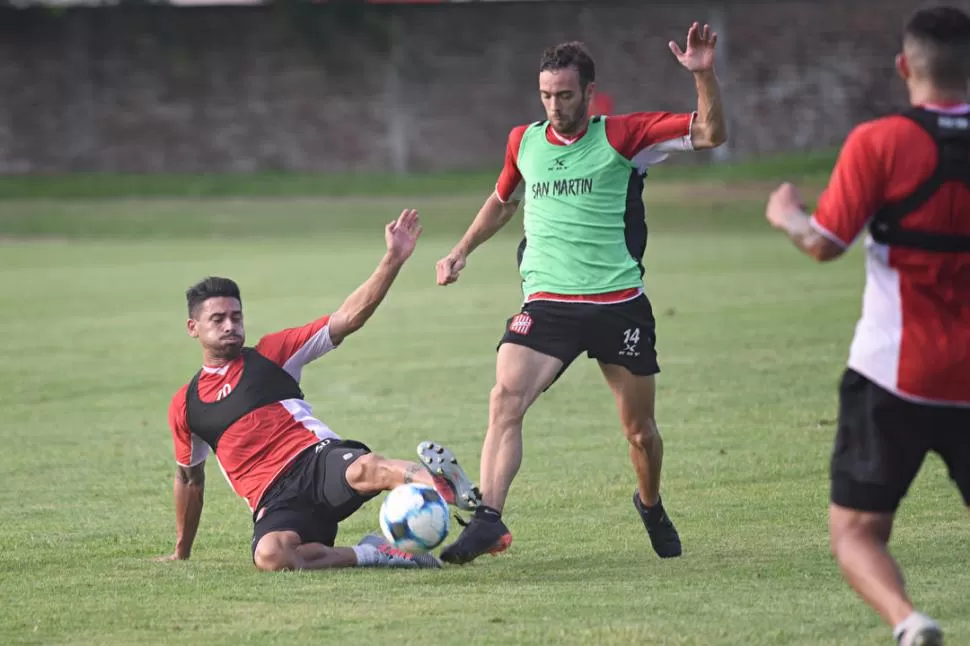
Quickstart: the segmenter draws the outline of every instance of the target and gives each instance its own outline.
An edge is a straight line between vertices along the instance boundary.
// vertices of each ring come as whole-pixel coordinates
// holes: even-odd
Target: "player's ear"
[[[187,331],[190,337],[198,338],[199,334],[197,326],[197,321],[189,317],[186,324]]]
[[[897,72],[901,79],[905,81],[909,79],[911,73],[909,67],[908,61],[904,53],[900,52],[895,56],[895,67]]]
[[[590,82],[585,89],[585,100],[587,105],[591,105],[595,92],[595,82]]]

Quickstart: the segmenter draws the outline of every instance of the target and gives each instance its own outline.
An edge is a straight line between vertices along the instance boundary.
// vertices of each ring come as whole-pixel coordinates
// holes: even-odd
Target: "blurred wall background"
[[[856,122],[902,107],[906,95],[892,68],[903,20],[922,3],[900,0],[671,2],[600,0],[593,2],[484,2],[380,5],[355,3],[196,6],[142,5],[0,8],[0,174],[84,171],[141,172],[358,171],[418,171],[499,167],[510,127],[543,117],[536,89],[536,68],[542,48],[567,39],[585,40],[598,63],[598,89],[609,97],[614,111],[655,110],[689,111],[696,105],[692,80],[666,48],[671,38],[683,43],[690,21],[707,21],[719,32],[720,66],[732,140],[714,159],[742,159],[763,153],[821,149],[837,146]],[[954,2],[970,10],[970,1]]]

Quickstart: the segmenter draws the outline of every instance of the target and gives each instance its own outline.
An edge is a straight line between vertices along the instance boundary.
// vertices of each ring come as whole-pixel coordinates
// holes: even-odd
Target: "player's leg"
[[[664,507],[660,494],[660,485],[663,454],[663,442],[654,416],[655,380],[653,375],[634,375],[624,366],[601,363],[601,369],[614,395],[622,427],[629,446],[629,452],[639,486],[633,495],[633,503],[640,516],[655,551],[662,558],[678,557],[683,553],[679,535]]]
[[[467,476],[450,450],[433,442],[422,442],[418,447],[418,454],[422,459],[421,464],[405,460],[388,458],[373,453],[363,444],[349,440],[332,440],[322,447],[317,459],[323,465],[322,470],[330,476],[329,490],[321,493],[328,498],[328,504],[344,505],[344,500],[357,502],[358,498],[365,502],[379,493],[413,482],[434,487],[448,503],[467,510],[473,509],[481,502],[478,489]]]
[[[482,452],[480,468],[484,504],[499,513],[503,510],[511,484],[520,467],[523,453],[522,430],[525,413],[544,390],[549,387],[565,365],[562,360],[522,345],[507,343],[499,347],[496,366],[496,382],[490,394],[489,405],[489,421]]]
[[[314,512],[312,498],[306,490],[306,483],[311,475],[315,456],[312,447],[295,460],[290,466],[264,494],[259,507],[253,514],[253,536],[251,544],[254,565],[260,570],[271,571],[349,567],[357,564],[352,548],[333,548],[337,528],[335,523],[320,523]]]
[[[595,317],[589,320],[585,332],[589,356],[598,360],[605,378],[614,395],[623,431],[628,441],[629,452],[639,486],[633,496],[633,503],[647,531],[655,552],[664,558],[681,556],[682,550],[680,537],[665,510],[660,495],[660,486],[663,457],[663,443],[655,416],[655,375],[660,372],[655,347],[655,323],[650,302],[644,294],[624,303],[600,306]]]
[[[922,644],[929,646],[941,643],[942,634],[934,621],[915,610],[906,592],[901,570],[889,552],[888,547],[895,512],[919,470],[928,448],[930,431],[935,421],[926,417],[926,408],[899,399],[853,371],[847,370],[843,376],[840,391],[839,425],[831,465],[831,503],[829,513],[830,541],[832,552],[847,582],[894,630],[894,635],[901,645]]]
[[[636,474],[640,502],[648,508],[658,504],[660,497],[660,484],[663,454],[663,443],[655,417],[655,378],[651,375],[638,376],[621,366],[601,362],[600,366],[606,380],[614,395],[622,428],[629,445],[630,458]]]
[[[405,460],[388,458],[372,453],[366,453],[353,460],[346,470],[346,482],[358,493],[368,495],[393,489],[404,484],[415,483],[424,484],[435,488],[446,502],[466,510],[474,509],[480,502],[480,492],[467,476],[450,450],[431,441],[421,443],[418,448],[421,464]]]
[[[320,543],[305,543],[298,532],[290,530],[268,532],[256,541],[253,556],[254,563],[258,569],[265,571],[305,570],[353,567],[359,563],[353,548],[328,546]]]
[[[400,569],[439,568],[441,563],[431,555],[412,555],[395,549],[380,536],[375,534],[364,537],[355,547],[336,547],[317,540],[305,540],[301,533],[293,530],[269,531],[254,538],[253,560],[257,568],[264,571],[307,570],[333,569],[351,567],[380,567]],[[305,525],[304,534],[311,535],[322,528],[319,521],[316,526]],[[337,527],[334,523],[324,521],[322,529],[328,534],[327,526]]]
[[[832,503],[829,508],[829,526],[831,550],[850,586],[892,626],[897,625],[913,612],[914,608],[904,589],[904,580],[898,566],[889,553],[887,547],[890,538],[894,517],[892,512],[879,513],[860,511]]]
[[[396,550],[379,536],[369,536],[353,547],[334,547],[339,522],[350,516],[382,490],[358,491],[353,485],[361,486],[362,478],[380,479],[383,469],[355,466],[359,459],[376,466],[379,462],[364,444],[348,440],[331,439],[322,441],[300,457],[268,494],[254,517],[253,558],[256,566],[263,570],[316,569],[347,567],[436,568],[442,565],[434,555],[412,555]]]
[[[956,485],[962,497],[966,509],[970,512],[970,432],[970,408],[934,408],[930,414],[938,420],[932,425],[933,437],[932,449],[939,453],[948,468],[949,476]],[[899,635],[898,641],[901,646],[934,646],[942,643],[942,633],[940,627],[931,619],[919,613],[913,613],[896,628],[895,633]]]
[[[894,518],[894,513],[877,513],[860,511],[830,504],[829,519],[831,549],[845,579],[857,594],[892,627],[894,636],[901,646],[936,646],[942,643],[943,634],[938,624],[928,616],[916,611],[906,592],[902,571],[887,549]]]
[[[937,434],[932,448],[940,455],[947,467],[949,476],[958,489],[967,508],[970,513],[970,431],[970,408],[949,408],[939,411],[940,423],[940,430]]]
[[[496,381],[489,398],[489,422],[482,450],[480,473],[483,502],[455,542],[445,548],[441,554],[443,561],[458,564],[466,563],[486,553],[497,553],[505,550],[511,542],[511,535],[501,518],[510,487],[521,465],[522,457],[522,427],[525,414],[541,393],[553,383],[580,351],[580,309],[565,303],[528,303],[521,313],[509,319],[497,353]]]
[[[525,413],[543,390],[550,385],[563,366],[562,361],[520,345],[503,343],[498,352],[496,385],[492,390],[490,400],[489,424],[482,451],[481,470],[483,501],[456,541],[443,550],[441,556],[444,561],[456,564],[466,563],[486,553],[496,554],[507,549],[511,542],[511,534],[500,517],[512,482],[521,464],[522,454],[522,424]]]

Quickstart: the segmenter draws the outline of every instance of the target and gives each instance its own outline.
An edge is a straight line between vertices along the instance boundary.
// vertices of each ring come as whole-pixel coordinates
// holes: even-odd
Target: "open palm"
[[[402,261],[406,259],[411,255],[415,248],[417,240],[422,231],[417,211],[412,209],[405,209],[397,219],[386,226],[385,235],[388,251]]]
[[[695,21],[689,29],[687,36],[686,50],[682,51],[676,41],[670,41],[669,46],[671,51],[685,68],[692,72],[699,72],[712,70],[714,65],[717,34],[710,31],[710,26],[705,24],[702,29]]]

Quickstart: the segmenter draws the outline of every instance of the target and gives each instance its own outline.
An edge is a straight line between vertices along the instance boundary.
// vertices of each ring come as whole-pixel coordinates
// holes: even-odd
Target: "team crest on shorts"
[[[532,327],[533,323],[531,316],[527,313],[521,313],[514,316],[511,320],[508,327],[509,331],[521,335],[527,335]]]

